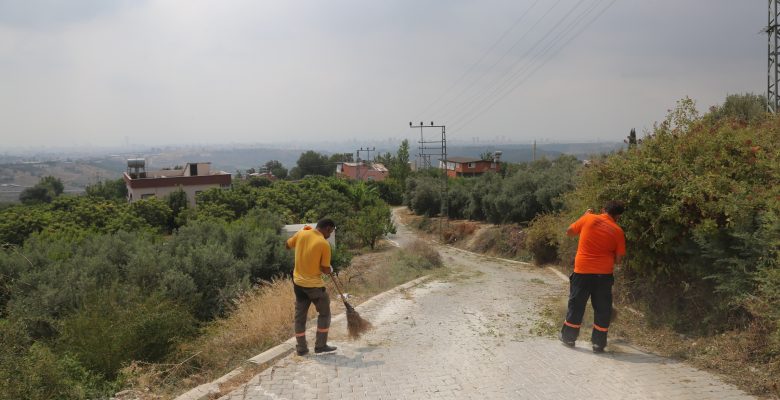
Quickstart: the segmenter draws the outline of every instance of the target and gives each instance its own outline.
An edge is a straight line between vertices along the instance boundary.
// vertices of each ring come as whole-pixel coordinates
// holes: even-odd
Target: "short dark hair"
[[[614,200],[613,201],[609,201],[605,204],[604,208],[607,213],[614,216],[618,216],[622,214],[625,210],[625,206],[623,202]]]
[[[335,223],[332,219],[328,218],[322,218],[324,219],[320,219],[317,223],[316,228],[321,229],[327,228],[332,227],[330,228],[335,228]]]

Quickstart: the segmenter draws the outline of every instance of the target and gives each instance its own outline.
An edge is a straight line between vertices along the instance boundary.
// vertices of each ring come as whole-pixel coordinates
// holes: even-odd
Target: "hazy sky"
[[[766,0],[473,0],[428,1],[332,0],[327,1],[193,0],[117,1],[101,0],[0,0],[0,150],[23,146],[114,146],[124,144],[187,144],[295,141],[305,148],[307,142],[359,138],[368,146],[372,140],[416,135],[408,127],[409,120],[447,124],[450,138],[464,140],[502,136],[515,140],[622,140],[630,128],[647,129],[683,96],[693,97],[702,111],[731,93],[766,92],[766,35],[759,33],[766,23]]]

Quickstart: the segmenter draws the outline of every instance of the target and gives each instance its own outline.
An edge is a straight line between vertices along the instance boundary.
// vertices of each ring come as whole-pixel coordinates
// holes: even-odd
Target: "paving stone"
[[[357,341],[348,341],[344,324],[331,326],[331,341],[340,348],[335,354],[320,356],[286,357],[248,383],[222,399],[537,399],[596,399],[732,399],[737,400],[753,398],[709,373],[695,369],[683,363],[642,352],[623,344],[611,343],[604,355],[593,354],[588,343],[589,333],[584,331],[574,349],[565,347],[553,338],[532,336],[527,332],[538,319],[544,299],[551,296],[566,297],[568,286],[547,270],[468,255],[449,248],[441,248],[442,257],[457,268],[450,281],[433,281],[407,290],[404,296],[392,296],[369,308],[359,310],[363,317],[374,323],[375,329]]]

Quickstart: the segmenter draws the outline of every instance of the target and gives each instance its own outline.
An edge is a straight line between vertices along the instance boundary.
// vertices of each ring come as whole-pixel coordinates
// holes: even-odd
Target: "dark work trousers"
[[[570,293],[566,318],[561,332],[563,341],[575,341],[578,336],[588,298],[590,298],[594,313],[594,322],[591,340],[594,345],[605,347],[607,343],[607,333],[610,321],[612,308],[612,288],[615,277],[611,274],[583,274],[573,273],[570,277]]]
[[[294,326],[297,343],[297,350],[300,352],[307,350],[307,344],[305,334],[307,315],[311,304],[313,303],[318,313],[315,349],[325,347],[327,343],[328,331],[331,320],[330,303],[329,297],[324,287],[309,288],[300,286],[294,284],[294,291],[296,299],[295,310],[295,322]]]

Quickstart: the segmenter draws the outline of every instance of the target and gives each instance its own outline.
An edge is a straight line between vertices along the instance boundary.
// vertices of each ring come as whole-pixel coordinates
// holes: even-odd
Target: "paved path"
[[[531,333],[540,324],[539,312],[550,299],[565,296],[567,285],[549,270],[499,261],[442,247],[441,252],[447,265],[455,270],[449,277],[424,283],[371,308],[358,310],[378,328],[357,341],[347,341],[344,326],[333,326],[331,342],[339,347],[339,351],[329,355],[300,357],[293,355],[283,359],[222,399],[600,399],[747,399],[751,397],[711,375],[679,362],[640,352],[628,346],[612,342],[604,355],[593,354],[588,346],[589,332],[584,332],[575,349],[566,348],[554,339]],[[400,240],[410,234],[399,228]]]

